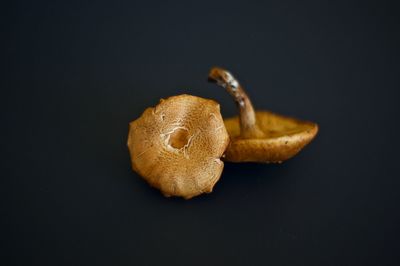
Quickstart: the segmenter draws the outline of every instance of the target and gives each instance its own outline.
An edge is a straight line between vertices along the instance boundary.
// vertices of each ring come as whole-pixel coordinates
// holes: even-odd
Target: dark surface
[[[393,2],[333,2],[276,1],[265,3],[228,1],[224,3],[197,1],[200,3],[144,3],[147,1],[58,3],[26,2],[15,1],[1,9],[3,68],[1,82],[1,241],[5,245],[1,250],[2,265],[399,265],[400,212],[399,173],[399,46],[399,12]],[[208,70],[213,64],[231,69],[247,89],[256,107],[318,122],[321,130],[316,139],[296,157],[281,165],[227,164],[214,192],[189,201],[164,198],[131,171],[126,142],[129,121],[138,118],[146,107],[155,105],[160,98],[185,93],[211,98],[220,102],[224,116],[236,114],[235,106],[227,93],[206,81]]]

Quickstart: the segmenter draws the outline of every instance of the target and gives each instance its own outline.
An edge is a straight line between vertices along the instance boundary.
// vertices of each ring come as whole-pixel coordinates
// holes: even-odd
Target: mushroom
[[[211,100],[189,95],[178,95],[163,100],[155,107],[146,109],[140,118],[130,123],[129,135],[127,143],[131,157],[132,168],[152,186],[159,189],[166,196],[180,196],[188,199],[203,193],[210,193],[221,175],[224,165],[220,159],[229,143],[229,136],[225,128],[218,103]]]
[[[230,136],[231,140],[225,154],[224,160],[232,162],[263,162],[267,163],[274,162],[282,162],[294,156],[315,137],[318,131],[318,125],[314,123],[303,121],[265,111],[259,111],[255,112],[250,100],[243,88],[230,72],[214,66],[209,73],[209,81],[214,82],[223,87],[232,95],[238,107],[240,115],[237,117],[229,118],[224,121],[227,130]]]

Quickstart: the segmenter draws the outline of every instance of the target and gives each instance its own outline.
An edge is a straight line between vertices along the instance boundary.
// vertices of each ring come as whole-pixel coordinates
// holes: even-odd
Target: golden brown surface
[[[219,104],[214,101],[190,95],[179,95],[163,100],[154,108],[147,108],[140,118],[130,123],[129,135],[127,144],[130,152],[133,169],[145,179],[150,185],[159,189],[166,196],[181,196],[187,199],[203,193],[210,193],[221,175],[224,165],[220,158],[224,152],[229,142],[229,136],[224,126]]]
[[[261,129],[265,136],[258,138],[245,139],[240,137],[240,125],[238,117],[230,118],[224,121],[227,130],[231,138],[230,143],[225,153],[224,161],[237,162],[281,162],[294,156],[315,137],[318,131],[318,125],[311,122],[302,121],[292,118],[279,115],[265,111],[257,111],[256,116],[257,126]]]

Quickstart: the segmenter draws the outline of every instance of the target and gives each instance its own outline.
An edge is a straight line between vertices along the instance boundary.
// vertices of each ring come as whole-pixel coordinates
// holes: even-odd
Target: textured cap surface
[[[130,123],[129,135],[127,144],[130,152],[133,169],[145,179],[150,185],[159,189],[166,196],[181,196],[185,198],[190,198],[200,194],[211,192],[215,184],[220,178],[224,165],[220,158],[223,154],[229,142],[229,136],[226,130],[220,112],[220,106],[215,101],[189,95],[178,95],[161,101],[156,107],[146,109],[140,118]]]

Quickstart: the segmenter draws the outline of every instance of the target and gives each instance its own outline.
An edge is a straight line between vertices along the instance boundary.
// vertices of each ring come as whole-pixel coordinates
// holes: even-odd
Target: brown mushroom
[[[227,130],[231,138],[230,143],[226,151],[224,160],[232,162],[281,162],[294,156],[315,137],[318,131],[318,125],[314,123],[299,120],[265,111],[255,111],[249,98],[242,87],[232,74],[225,70],[214,66],[209,73],[209,81],[215,82],[226,89],[232,95],[236,102],[240,113],[239,117],[229,118],[224,121]]]
[[[225,128],[218,102],[190,95],[179,95],[163,100],[154,108],[147,108],[140,118],[130,123],[130,129],[127,144],[130,152],[133,169],[140,175],[152,186],[159,189],[166,196],[180,196],[188,199],[203,193],[210,193],[221,175],[224,165],[220,159],[229,143],[229,136]]]

